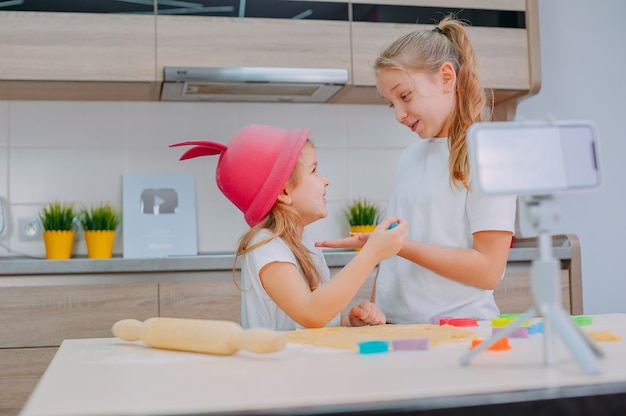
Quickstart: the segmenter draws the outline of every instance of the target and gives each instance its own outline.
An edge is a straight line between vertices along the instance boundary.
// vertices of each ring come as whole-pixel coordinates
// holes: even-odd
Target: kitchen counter
[[[10,257],[0,258],[0,276],[16,275],[61,274],[104,273],[127,272],[150,272],[171,271],[232,270],[234,255],[231,251],[222,253],[207,253],[194,256],[180,256],[161,258],[130,259],[121,257],[114,257],[110,259],[90,259],[86,257],[74,258],[67,260],[51,260],[23,257]],[[536,246],[520,244],[520,247],[511,248],[509,255],[509,262],[525,262],[539,257],[539,250]],[[325,257],[329,267],[342,267],[357,253],[352,250],[324,250]],[[572,259],[572,248],[568,245],[557,244],[564,241],[559,240],[554,247],[554,256],[559,260]]]
[[[132,259],[120,257],[115,257],[108,259],[90,259],[86,257],[74,258],[67,260],[51,260],[22,257],[5,258],[0,260],[0,276],[5,275],[66,274],[132,272],[188,271],[198,271],[207,270],[216,271],[231,270],[233,266],[234,253],[230,252],[222,253],[209,253],[192,256],[177,256],[162,258],[146,258]],[[324,253],[329,266],[343,266],[356,254],[352,250],[333,250]]]
[[[20,414],[24,416],[120,415],[301,414],[336,414],[367,411],[375,414],[457,409],[478,405],[483,409],[500,406],[503,412],[486,414],[515,414],[515,403],[524,411],[541,410],[541,414],[572,414],[562,409],[546,410],[583,398],[589,414],[624,414],[626,407],[626,314],[593,315],[593,325],[580,328],[584,331],[610,331],[623,338],[619,341],[598,343],[605,356],[601,360],[602,373],[593,375],[583,372],[559,340],[556,344],[554,365],[543,365],[543,334],[508,339],[513,349],[506,351],[485,351],[475,357],[468,366],[460,366],[459,359],[469,348],[468,342],[431,347],[428,351],[401,351],[363,355],[353,351],[293,344],[288,344],[285,350],[269,354],[257,354],[241,351],[230,357],[151,349],[141,342],[127,342],[113,338],[75,339],[65,340]],[[483,321],[478,328],[468,328],[484,338],[491,334],[491,322]]]
[[[0,259],[0,288],[39,287],[43,288],[59,286],[82,285],[96,285],[157,283],[187,281],[203,282],[232,281],[232,271],[234,255],[231,251],[221,253],[206,253],[194,256],[180,256],[165,258],[130,259],[121,257],[106,259],[73,258],[68,260],[52,260],[16,257]],[[528,303],[528,281],[526,277],[532,261],[539,257],[539,250],[535,239],[517,239],[509,254],[505,278],[495,293],[502,306],[511,303],[512,309],[525,310]],[[576,236],[569,234],[553,236],[553,254],[560,262],[563,273],[563,297],[566,301],[566,307],[571,314],[583,314],[580,245]],[[333,273],[337,272],[357,254],[354,250],[324,250],[327,263]]]

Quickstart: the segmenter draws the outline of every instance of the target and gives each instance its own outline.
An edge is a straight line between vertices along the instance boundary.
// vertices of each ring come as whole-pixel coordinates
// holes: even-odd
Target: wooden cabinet
[[[407,7],[441,15],[450,9],[459,11],[519,13],[526,20],[522,28],[501,27],[496,24],[470,27],[469,31],[481,63],[485,86],[495,91],[496,119],[512,119],[518,98],[538,92],[540,72],[538,32],[537,0],[377,0],[368,4],[336,1],[323,3],[310,0],[312,4],[333,4],[334,9],[345,7],[347,20],[203,16],[168,14],[79,13],[0,11],[0,57],[0,99],[159,100],[164,66],[253,66],[315,68],[345,68],[349,70],[349,84],[330,101],[338,103],[382,103],[376,92],[372,63],[383,47],[401,35],[421,26],[431,28],[433,21],[394,23],[395,16],[385,21],[385,10],[376,10],[377,21],[359,19],[358,7]]]
[[[319,68],[350,68],[350,27],[347,21],[238,18],[182,16],[157,16],[157,75],[159,80],[163,80],[163,66],[237,66]]]
[[[378,0],[373,3],[382,7],[376,11],[378,15],[384,15],[384,7],[401,7],[423,9],[425,14],[432,13],[432,7],[440,7],[442,11],[448,10],[461,11],[469,8],[478,18],[481,13],[490,13],[482,19],[496,21],[484,26],[473,25],[467,28],[478,57],[484,86],[493,91],[496,106],[495,115],[496,119],[512,119],[518,98],[538,92],[540,85],[540,62],[537,5],[536,0],[509,0],[493,1],[449,0],[436,2],[425,0]],[[435,21],[425,20],[409,23],[405,23],[358,21],[354,15],[351,24],[351,50],[352,62],[351,85],[340,92],[336,101],[359,103],[365,100],[382,102],[376,94],[373,64],[375,59],[381,51],[395,39],[414,30],[422,28],[432,28],[435,22],[442,17],[440,13]],[[498,26],[497,16],[492,16],[499,11],[509,13],[508,18],[515,20],[510,13],[517,13],[526,19],[522,28]]]
[[[112,337],[111,326],[119,320],[130,318],[143,320],[156,316],[226,320],[239,322],[240,310],[240,292],[233,284],[231,271],[198,271],[172,272],[78,275],[57,277],[41,275],[20,278],[34,283],[11,287],[2,286],[0,290],[0,321],[3,336],[0,341],[0,416],[16,416],[64,339]]]
[[[156,82],[155,53],[155,15],[143,15],[87,13],[65,13],[0,11],[0,57],[0,99],[97,99],[120,100],[158,100],[159,86]]]
[[[71,285],[32,287],[3,287],[0,291],[0,321],[3,335],[0,342],[0,416],[16,415],[19,411],[48,365],[61,342],[67,338],[80,338],[111,337],[111,325],[118,320],[131,317],[142,320],[158,315],[158,283],[122,284]]]

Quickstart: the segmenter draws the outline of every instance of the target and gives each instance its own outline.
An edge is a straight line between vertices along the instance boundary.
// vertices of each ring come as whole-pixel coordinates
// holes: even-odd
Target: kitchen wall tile
[[[387,201],[391,193],[396,170],[397,163],[404,149],[354,149],[349,152],[348,163],[348,186],[349,188],[348,199],[353,199],[359,197],[363,197],[377,201]]]
[[[396,121],[394,115],[393,110],[383,105],[359,105],[357,106],[351,106],[347,109],[346,118],[348,132],[347,139],[349,148],[373,147],[384,148],[403,148],[419,138],[407,128]]]
[[[307,104],[303,103],[291,104],[278,103],[274,104],[242,103],[240,107],[240,125],[243,126],[254,123],[266,124],[284,128],[311,128],[310,136],[317,147],[345,147],[346,129],[345,116],[346,106],[323,104]]]
[[[70,151],[66,149],[44,148],[16,148],[11,150],[11,162],[9,176],[9,199],[12,204],[44,204],[52,200],[68,201],[74,201],[78,203],[88,203],[106,200],[119,205],[121,201],[121,175],[123,164],[123,158],[121,152],[112,149],[82,148],[75,148]]]
[[[212,203],[205,200],[203,201],[198,201],[198,249],[200,253],[213,252],[231,252],[236,250],[240,238],[249,228],[245,221],[242,213],[236,207],[226,200],[229,204],[221,203]]]
[[[3,198],[8,198],[8,176],[9,168],[8,149],[4,147],[0,147],[0,198],[5,197]]]
[[[4,214],[2,219],[0,221],[0,255],[7,255],[6,249],[3,246],[8,240],[10,228],[9,222],[10,214],[10,208],[8,204],[8,153],[7,148],[0,146],[0,202],[3,206],[0,206],[1,214]]]
[[[240,237],[248,228],[241,213],[220,192],[215,182],[215,172],[218,156],[182,161],[177,160],[187,148],[169,148],[169,144],[185,140],[212,140],[225,143],[241,126],[255,122],[286,127],[311,127],[311,137],[316,145],[321,173],[331,181],[327,191],[328,217],[309,226],[323,239],[343,238],[350,231],[343,211],[350,200],[362,196],[372,199],[384,208],[390,191],[397,161],[405,145],[414,140],[414,135],[395,122],[385,106],[365,105],[276,104],[258,103],[173,103],[27,102],[0,102],[0,123],[4,119],[10,127],[4,134],[7,147],[3,154],[0,140],[0,192],[10,193],[12,224],[20,217],[35,216],[42,205],[53,199],[77,201],[81,203],[98,202],[105,199],[121,206],[123,172],[193,172],[196,179],[199,251],[204,252],[234,250]],[[34,255],[44,255],[43,243],[19,242],[13,232],[7,239],[10,248]],[[79,236],[74,255],[85,255],[84,241]],[[121,255],[122,251],[121,232],[117,235],[114,253]],[[95,168],[92,174],[87,167]]]
[[[125,141],[124,132],[126,126],[122,123],[126,107],[123,103],[111,102],[74,102],[56,101],[52,102],[40,101],[12,101],[10,115],[10,137],[12,146],[82,147],[103,146],[119,146]]]
[[[4,146],[8,145],[9,131],[9,101],[0,101],[0,146]]]
[[[238,105],[233,103],[200,103],[157,102],[153,103],[126,103],[127,110],[124,117],[125,135],[127,139],[126,146],[160,147],[166,147],[173,143],[195,140],[206,140],[224,143],[239,129],[238,114]]]
[[[316,151],[318,159],[318,172],[329,180],[329,184],[326,197],[327,200],[344,200],[348,192],[348,157],[345,149],[337,149],[317,148]]]

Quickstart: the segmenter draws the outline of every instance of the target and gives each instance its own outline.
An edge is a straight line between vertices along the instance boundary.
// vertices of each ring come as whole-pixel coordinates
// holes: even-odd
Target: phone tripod
[[[553,195],[532,196],[524,201],[530,219],[538,232],[540,254],[539,259],[533,260],[530,271],[531,287],[534,303],[532,307],[502,330],[463,355],[460,359],[461,365],[468,365],[472,358],[501,339],[509,335],[531,317],[544,317],[544,365],[554,365],[554,344],[556,340],[553,335],[552,330],[556,332],[584,372],[591,374],[596,374],[602,372],[598,358],[603,356],[602,352],[593,341],[586,336],[572,320],[562,307],[559,279],[559,262],[554,257],[552,251],[552,238],[549,230],[555,218]]]

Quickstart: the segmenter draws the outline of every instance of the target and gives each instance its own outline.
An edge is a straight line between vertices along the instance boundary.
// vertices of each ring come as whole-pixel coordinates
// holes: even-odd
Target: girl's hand
[[[317,242],[315,244],[316,247],[329,248],[361,248],[367,241],[369,237],[369,233],[364,233],[362,234],[358,234],[354,236],[336,240],[332,240]]]
[[[350,326],[380,325],[385,324],[386,320],[384,313],[380,310],[376,304],[369,301],[365,301],[360,304],[352,308],[351,309],[348,317]]]
[[[397,254],[400,250],[405,241],[408,230],[408,224],[397,217],[391,217],[382,221],[369,236],[360,253],[367,251],[367,255],[376,257],[380,260],[384,260]]]

